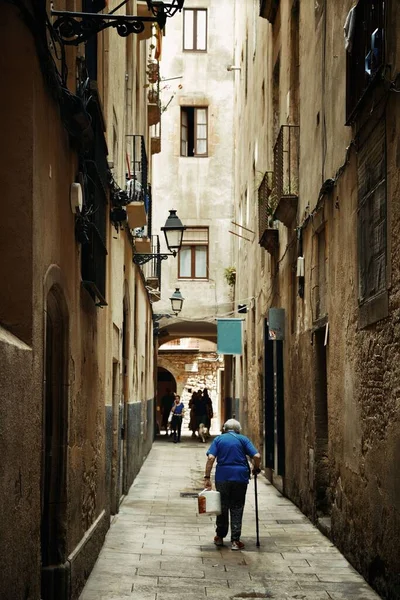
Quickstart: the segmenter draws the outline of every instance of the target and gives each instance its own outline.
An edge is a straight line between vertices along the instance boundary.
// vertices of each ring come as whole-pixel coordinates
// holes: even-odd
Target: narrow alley
[[[201,489],[204,470],[206,446],[185,436],[181,445],[170,444],[170,438],[163,437],[156,442],[114,520],[96,564],[79,600],[171,600],[199,600],[203,598],[260,598],[316,600],[373,600],[379,597],[325,536],[316,529],[294,504],[284,497],[261,475],[258,480],[258,495],[260,530],[260,549],[256,548],[254,487],[252,481],[249,486],[243,524],[243,540],[247,546],[241,553],[231,552],[229,545],[217,550],[213,543],[215,517],[198,515],[195,494]]]

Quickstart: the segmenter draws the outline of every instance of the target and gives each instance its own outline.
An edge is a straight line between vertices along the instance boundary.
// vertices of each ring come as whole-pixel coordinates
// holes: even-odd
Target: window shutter
[[[359,299],[360,303],[372,298],[385,291],[386,287],[386,253],[387,237],[386,206],[386,148],[385,119],[382,118],[360,149],[358,156],[358,180],[359,202],[358,226],[359,232],[358,239],[359,261]]]

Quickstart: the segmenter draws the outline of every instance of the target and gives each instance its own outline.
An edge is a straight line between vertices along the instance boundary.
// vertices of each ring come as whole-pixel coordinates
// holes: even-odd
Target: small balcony
[[[160,300],[161,280],[161,260],[158,255],[160,254],[160,244],[158,235],[153,235],[151,238],[151,253],[155,255],[153,259],[141,266],[142,271],[146,281],[146,286],[150,296],[150,301],[153,303]]]
[[[149,126],[156,125],[160,122],[161,116],[161,107],[160,102],[158,99],[157,103],[150,103],[147,105],[148,115],[148,124]]]
[[[149,217],[151,206],[151,197],[149,187],[147,182],[148,168],[148,163],[144,140],[144,137],[140,135],[130,135],[125,137],[127,138],[127,149],[126,153],[127,169],[127,176],[126,189],[130,201],[126,206],[127,216],[130,229],[142,228],[148,225]]]
[[[291,227],[297,215],[298,200],[299,172],[299,127],[292,125],[285,125],[281,127],[274,149],[274,190],[276,197],[277,205],[274,214],[274,219],[278,220],[283,223],[286,227]]]

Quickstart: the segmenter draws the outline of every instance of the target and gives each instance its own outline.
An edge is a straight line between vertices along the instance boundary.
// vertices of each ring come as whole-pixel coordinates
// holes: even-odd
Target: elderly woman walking
[[[244,548],[244,543],[240,541],[241,534],[243,513],[247,488],[249,482],[250,470],[247,459],[247,455],[252,459],[253,467],[253,474],[259,473],[261,457],[257,450],[249,439],[241,433],[241,424],[234,419],[230,419],[223,425],[223,434],[215,438],[207,452],[207,461],[205,471],[205,487],[211,490],[211,470],[216,459],[217,461],[215,480],[215,486],[221,496],[221,515],[217,516],[216,523],[216,535],[213,542],[217,546],[223,546],[223,538],[227,536],[229,527],[229,518],[230,516],[231,539],[231,549],[237,551]]]

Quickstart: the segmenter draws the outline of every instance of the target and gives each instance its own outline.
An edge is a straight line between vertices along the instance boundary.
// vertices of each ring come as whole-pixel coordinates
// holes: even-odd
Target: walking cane
[[[255,502],[255,506],[256,526],[256,546],[260,548],[259,531],[259,526],[258,509],[258,505],[257,484],[257,474],[255,471],[254,476],[254,482]]]

